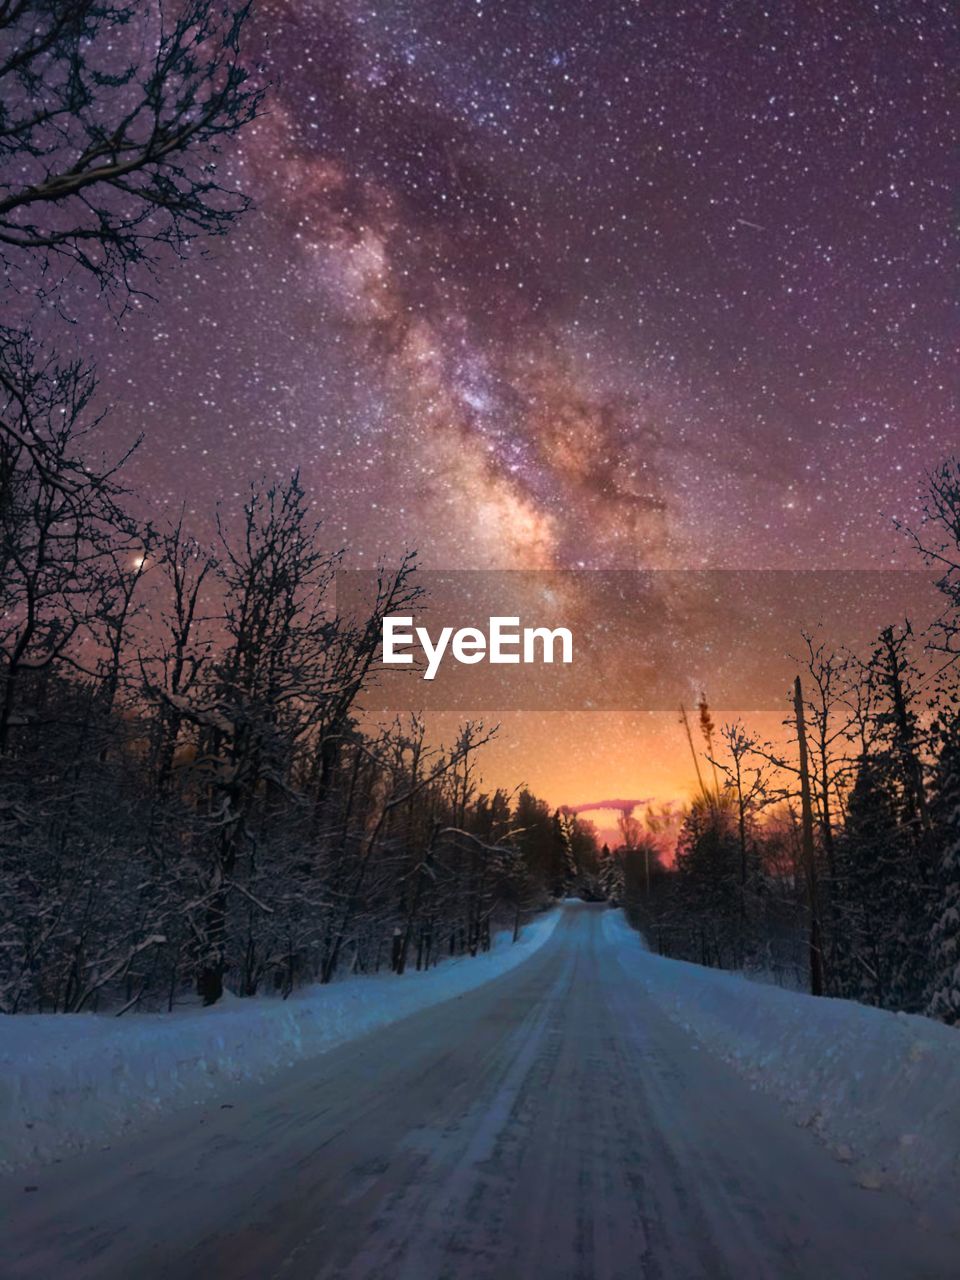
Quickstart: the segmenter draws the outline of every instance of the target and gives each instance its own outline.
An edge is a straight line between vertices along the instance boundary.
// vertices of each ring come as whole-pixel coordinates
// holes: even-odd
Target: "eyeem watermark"
[[[425,626],[414,626],[413,616],[388,616],[382,619],[382,660],[385,665],[408,665],[414,663],[414,653],[407,651],[418,645],[426,659],[423,680],[434,680],[446,655],[461,664],[472,665],[486,661],[492,664],[552,664],[559,645],[559,663],[570,664],[573,660],[573,636],[569,628],[520,627],[520,616],[490,616],[486,631],[470,626],[455,629],[451,626],[442,627],[434,640]]]
[[[943,598],[930,571],[879,570],[418,570],[411,582],[417,593],[391,600],[388,580],[376,570],[339,570],[336,577],[336,610],[344,628],[371,631],[376,643],[372,660],[378,679],[365,691],[364,712],[379,716],[403,715],[412,710],[498,717],[509,711],[670,711],[697,700],[702,690],[728,721],[743,711],[780,710],[809,654],[805,635],[835,651],[870,655],[881,628],[909,616],[916,633],[943,613]]]

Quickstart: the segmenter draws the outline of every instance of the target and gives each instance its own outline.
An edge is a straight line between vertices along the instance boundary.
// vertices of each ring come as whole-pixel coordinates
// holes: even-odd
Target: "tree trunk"
[[[811,994],[819,996],[824,992],[823,955],[814,840],[814,828],[805,722],[801,680],[797,675],[794,687],[794,705],[798,743],[801,790],[801,845],[806,878],[810,928],[809,955]]]

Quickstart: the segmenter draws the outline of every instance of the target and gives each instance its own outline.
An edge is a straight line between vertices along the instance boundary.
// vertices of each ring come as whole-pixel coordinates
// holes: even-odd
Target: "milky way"
[[[415,545],[428,564],[553,565],[878,563],[897,547],[884,518],[909,506],[921,469],[943,451],[952,431],[950,225],[957,30],[945,6],[930,4],[747,4],[419,3],[259,5],[247,46],[273,84],[268,112],[227,159],[259,207],[230,241],[163,281],[160,299],[119,334],[103,331],[101,359],[111,393],[130,407],[122,425],[148,435],[138,466],[154,496],[201,503],[242,490],[249,475],[299,464],[336,540],[349,538],[357,563]]]
[[[330,536],[358,566],[414,548],[434,567],[859,566],[913,564],[889,517],[910,515],[924,468],[938,461],[956,437],[952,213],[956,168],[958,24],[949,6],[931,3],[616,3],[611,0],[430,0],[329,4],[256,4],[247,53],[272,83],[266,113],[223,159],[258,207],[232,236],[162,277],[158,302],[94,336],[107,392],[123,409],[110,426],[118,440],[146,433],[133,469],[155,506],[185,502],[202,526],[218,497],[230,504],[253,476],[301,469]],[[632,795],[645,782],[631,774],[611,782]]]

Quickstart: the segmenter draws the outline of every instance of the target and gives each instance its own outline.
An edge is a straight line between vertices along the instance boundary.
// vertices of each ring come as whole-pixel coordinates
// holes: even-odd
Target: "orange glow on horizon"
[[[499,787],[510,792],[523,785],[553,807],[586,805],[613,795],[649,797],[655,806],[670,803],[686,808],[697,791],[697,779],[689,747],[677,711],[636,712],[578,711],[512,711],[499,718],[491,712],[481,715],[487,724],[501,723],[497,737],[483,748],[479,758],[479,787],[489,792]],[[711,708],[717,727],[738,718],[762,739],[783,742],[783,712],[756,712]],[[440,712],[427,720],[432,736],[449,740],[465,715]],[[616,830],[616,813],[601,811],[586,814],[603,836]],[[695,738],[698,751],[704,746]]]

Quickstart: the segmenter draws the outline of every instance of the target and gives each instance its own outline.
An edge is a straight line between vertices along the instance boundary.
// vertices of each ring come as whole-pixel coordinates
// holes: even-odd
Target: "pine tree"
[[[681,829],[676,854],[678,919],[695,934],[695,947],[691,954],[702,963],[723,967],[738,967],[743,960],[740,912],[739,873],[740,857],[733,812],[728,804],[708,797],[693,806]]]
[[[604,843],[601,850],[599,860],[599,878],[601,887],[608,901],[613,905],[617,906],[621,905],[624,899],[624,866],[621,851],[611,851],[608,844]]]
[[[849,802],[846,826],[837,844],[837,906],[840,928],[836,952],[836,988],[839,994],[879,1006],[917,1011],[922,1007],[926,968],[925,919],[927,896],[918,868],[912,825],[906,821],[896,762],[883,752],[862,758]]]
[[[555,823],[548,804],[525,789],[520,789],[512,820],[512,826],[515,832],[514,841],[521,852],[530,880],[544,897],[556,897],[563,892],[565,873],[564,855],[555,838]]]
[[[916,1012],[925,1007],[929,982],[928,932],[934,865],[925,760],[918,708],[920,673],[912,654],[913,634],[908,622],[901,629],[886,628],[865,670],[866,682],[875,700],[871,715],[872,747],[862,756],[849,807],[842,854],[837,859],[837,924],[841,925],[835,942],[839,965],[847,971],[836,985],[841,993],[886,1007]]]
[[[865,756],[861,761],[849,800],[846,824],[837,845],[837,877],[834,897],[840,923],[836,946],[834,983],[838,994],[880,1006],[886,1002],[894,982],[889,946],[896,927],[896,899],[892,892],[892,869],[900,860],[896,796],[881,759]]]
[[[933,977],[927,1012],[951,1024],[960,1023],[960,726],[956,726],[944,744],[937,771],[937,782],[933,805],[934,835],[939,856],[938,883],[934,922],[930,937]]]

